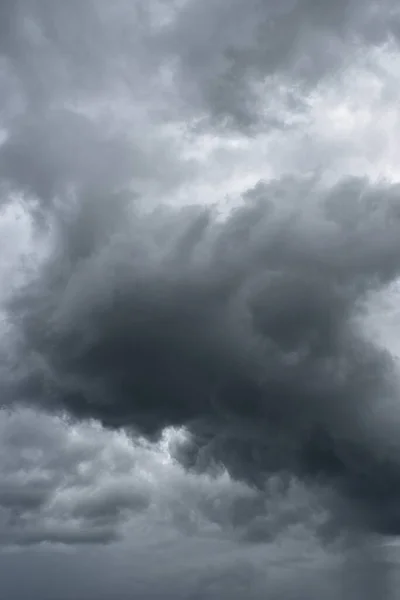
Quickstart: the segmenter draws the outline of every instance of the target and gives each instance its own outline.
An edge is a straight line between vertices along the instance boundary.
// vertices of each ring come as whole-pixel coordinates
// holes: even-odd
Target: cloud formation
[[[392,0],[341,0],[337,2],[250,0],[99,1],[15,0],[0,5],[0,93],[4,99],[0,116],[0,333],[0,452],[0,564],[11,550],[32,565],[49,547],[73,549],[91,565],[91,544],[102,548],[102,560],[124,564],[125,552],[142,561],[134,585],[120,588],[111,574],[109,596],[125,598],[133,589],[144,598],[161,596],[168,580],[174,597],[219,598],[265,593],[267,584],[260,576],[264,550],[271,564],[280,549],[311,547],[332,566],[345,542],[356,547],[362,570],[372,572],[368,593],[386,594],[387,563],[372,542],[376,536],[396,537],[400,529],[399,383],[398,364],[376,312],[377,300],[396,293],[400,264],[400,204],[397,144],[392,133],[398,127],[397,104],[398,9]],[[147,555],[166,536],[177,550],[159,570],[160,583],[151,588]],[[336,595],[334,584],[314,592],[304,576],[304,597]],[[39,586],[38,597],[55,597],[54,589]],[[282,582],[269,588],[269,597],[283,593]],[[357,582],[348,597],[368,594]],[[289,584],[284,591],[288,598],[303,594]],[[85,595],[76,588],[67,598]],[[120,578],[130,582],[129,567]],[[100,588],[85,593],[98,597]]]
[[[94,422],[73,424],[66,419],[45,416],[28,410],[2,414],[1,422],[3,462],[0,477],[0,512],[1,516],[0,543],[3,547],[28,546],[40,544],[57,544],[77,546],[81,544],[111,544],[126,536],[126,531],[141,524],[144,519],[166,525],[174,524],[179,530],[213,538],[262,541],[274,539],[290,528],[302,530],[305,537],[315,535],[315,530],[327,520],[327,513],[299,482],[292,480],[285,487],[278,479],[270,482],[263,494],[231,478],[223,467],[211,474],[187,474],[173,457],[175,447],[185,441],[187,433],[167,429],[156,445],[123,433],[107,431]]]
[[[395,495],[399,457],[385,446],[385,401],[398,392],[392,356],[366,338],[356,318],[368,293],[388,284],[398,275],[399,238],[397,185],[372,186],[363,180],[348,180],[326,191],[316,182],[291,180],[262,184],[247,194],[245,204],[227,217],[216,221],[212,209],[160,210],[146,216],[134,211],[129,220],[124,202],[119,216],[117,204],[106,204],[103,215],[99,201],[86,200],[71,218],[63,220],[48,260],[41,267],[39,278],[35,278],[11,305],[21,325],[23,366],[16,392],[24,402],[37,404],[48,410],[66,410],[79,418],[95,418],[107,425],[136,427],[143,434],[155,435],[168,426],[188,426],[197,441],[186,453],[199,468],[208,468],[210,461],[221,461],[237,476],[256,483],[265,476],[282,472],[329,481],[366,504],[367,527],[397,532],[397,513],[389,511],[387,485]]]

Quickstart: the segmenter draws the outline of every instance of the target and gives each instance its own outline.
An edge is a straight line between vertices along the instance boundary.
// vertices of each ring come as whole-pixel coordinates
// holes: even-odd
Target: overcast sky
[[[398,92],[400,81],[400,9],[392,0],[0,0],[0,597],[5,600],[261,599],[310,600],[366,600],[392,598],[400,579],[397,537],[400,533],[400,165]]]

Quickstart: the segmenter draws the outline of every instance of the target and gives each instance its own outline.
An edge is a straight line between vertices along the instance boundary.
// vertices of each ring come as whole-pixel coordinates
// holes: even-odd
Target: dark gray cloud
[[[177,455],[186,465],[206,469],[219,460],[236,476],[261,486],[265,476],[285,472],[334,486],[359,504],[357,525],[388,533],[398,532],[398,516],[394,500],[398,495],[398,452],[387,448],[380,428],[385,427],[384,400],[398,393],[392,357],[365,337],[356,318],[370,292],[386,285],[397,276],[399,267],[399,205],[397,185],[373,185],[361,180],[349,180],[326,190],[315,180],[286,180],[258,186],[256,194],[248,193],[245,205],[218,222],[210,209],[163,209],[147,215],[125,205],[120,214],[116,204],[95,205],[91,199],[60,221],[55,247],[35,278],[9,305],[20,336],[11,383],[12,397],[51,411],[66,410],[78,418],[95,418],[112,427],[133,427],[148,435],[155,435],[167,426],[187,426],[194,435],[194,442],[180,448]]]
[[[400,187],[378,176],[396,178],[397,155],[387,130],[397,119],[380,120],[380,111],[396,114],[392,57],[398,52],[398,11],[393,0],[320,2],[312,0],[185,1],[143,0],[94,1],[16,0],[0,4],[0,248],[0,409],[0,571],[6,573],[1,593],[8,598],[53,598],[243,598],[386,597],[392,567],[379,539],[399,535],[400,462],[398,393],[399,375],[397,361],[366,328],[371,296],[385,296],[398,280],[400,265]],[[337,566],[338,555],[347,544],[357,556]],[[358,155],[375,168],[363,178]],[[392,162],[380,172],[386,156]]]
[[[378,6],[373,1],[343,0],[334,3],[305,0],[288,0],[278,5],[270,0],[200,2],[150,2],[120,0],[112,5],[104,1],[79,3],[41,0],[34,3],[21,0],[17,2],[4,1],[1,8],[2,36],[1,50],[5,63],[3,86],[9,93],[20,93],[33,111],[53,103],[99,98],[124,91],[137,103],[144,101],[157,112],[179,120],[191,117],[197,122],[211,116],[211,122],[245,129],[263,121],[268,125],[286,126],[289,122],[268,101],[276,86],[283,86],[285,92],[281,99],[292,110],[301,110],[306,90],[347,66],[351,60],[357,60],[360,53],[398,39],[398,17],[395,4],[388,0]],[[13,101],[9,110],[16,111]]]
[[[397,552],[376,551],[372,548],[363,548],[368,567],[362,564],[362,555],[346,557],[346,564],[340,564],[335,558],[327,560],[320,556],[306,556],[295,547],[283,560],[279,551],[260,546],[234,547],[221,542],[167,536],[159,532],[154,537],[154,529],[150,524],[144,532],[136,532],[136,544],[78,549],[75,553],[68,552],[23,550],[19,552],[0,555],[2,570],[2,589],[10,600],[32,597],[45,599],[74,600],[78,597],[106,600],[111,596],[120,600],[127,600],[135,595],[145,599],[161,598],[198,599],[242,598],[244,594],[252,600],[263,598],[313,599],[323,598],[330,600],[339,597],[349,600],[373,599],[377,593],[391,599],[390,590],[387,594],[380,572],[383,566],[386,583],[388,570],[395,585],[398,577]],[[24,572],[24,578],[14,576],[16,570]]]

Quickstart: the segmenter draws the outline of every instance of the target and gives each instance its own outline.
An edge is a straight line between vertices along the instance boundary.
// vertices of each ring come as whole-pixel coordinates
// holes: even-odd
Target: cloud
[[[386,552],[374,552],[372,547],[364,548],[363,553],[368,557],[368,567],[362,567],[361,554],[357,557],[346,556],[347,563],[343,564],[336,557],[306,550],[300,540],[291,547],[286,541],[277,546],[239,546],[216,540],[172,536],[170,532],[156,532],[150,521],[143,530],[136,530],[131,540],[115,545],[77,548],[73,551],[65,551],[25,548],[16,552],[0,554],[0,563],[3,569],[2,588],[10,600],[27,597],[27,588],[32,595],[48,600],[55,597],[65,600],[72,600],[79,592],[84,598],[105,600],[111,595],[119,600],[127,600],[134,594],[144,598],[241,598],[245,592],[253,600],[267,596],[273,598],[320,598],[333,599],[339,595],[347,600],[373,598],[373,592],[386,592],[381,574],[385,567],[384,578],[388,582],[387,575],[394,576],[394,584],[398,575],[397,554],[385,556]],[[24,573],[24,578],[14,576],[17,569]],[[358,595],[357,584],[362,591],[362,595]]]
[[[346,68],[351,60],[357,61],[358,55],[397,39],[398,15],[394,4],[389,0],[378,11],[374,2],[359,2],[355,0],[342,0],[332,3],[309,0],[288,0],[278,4],[269,0],[252,0],[245,4],[239,0],[229,3],[223,1],[199,3],[193,0],[184,3],[167,29],[166,39],[178,66],[176,71],[181,93],[190,106],[197,106],[200,114],[211,118],[212,123],[254,132],[263,126],[287,127],[291,121],[284,117],[284,106],[289,107],[291,114],[304,109],[304,99],[322,80],[333,78]],[[274,109],[273,99],[277,87],[283,88],[280,110]]]
[[[377,300],[397,294],[400,260],[397,113],[398,11],[393,0],[328,2],[251,0],[244,2],[177,0],[94,1],[18,0],[0,5],[0,291],[0,454],[0,571],[20,570],[32,586],[28,597],[164,597],[169,590],[172,597],[301,597],[385,595],[390,568],[382,547],[372,545],[376,535],[396,536],[399,531],[399,370],[394,348],[396,318],[384,327]],[[334,563],[347,544],[358,554],[359,566],[348,560],[348,571]],[[10,579],[4,585],[7,598],[23,598],[27,591]],[[338,590],[337,567],[347,582],[360,571],[353,590]],[[53,582],[47,560],[65,579]]]
[[[208,474],[187,473],[173,458],[174,448],[184,442],[188,434],[182,431],[166,430],[159,442],[154,444],[128,434],[107,430],[94,422],[72,423],[65,418],[48,416],[26,410],[2,412],[0,421],[3,459],[0,475],[0,545],[4,547],[62,544],[68,546],[114,543],[142,526],[143,520],[176,527],[180,531],[207,538],[220,537],[230,540],[272,541],[290,529],[312,540],[317,530],[328,518],[319,499],[294,480],[288,481],[285,487],[278,479],[269,481],[262,495],[255,489],[233,480],[222,467]]]
[[[399,273],[398,185],[370,185],[366,180],[347,180],[327,190],[318,181],[289,179],[260,185],[246,196],[246,203],[228,216],[216,221],[212,208],[161,209],[145,216],[141,211],[104,204],[105,212],[90,199],[60,221],[56,244],[36,276],[9,305],[18,337],[10,385],[12,402],[19,401],[53,411],[66,410],[80,419],[94,418],[111,427],[133,427],[152,437],[168,426],[187,426],[195,439],[177,453],[184,465],[206,470],[215,462],[222,462],[233,476],[262,487],[264,478],[284,472],[330,485],[360,504],[357,525],[388,533],[397,533],[398,515],[387,489],[397,498],[398,449],[385,443],[385,417],[375,417],[398,390],[392,357],[364,335],[356,318],[369,293],[389,284]]]
[[[373,1],[341,0],[333,5],[306,0],[286,1],[277,6],[269,0],[252,0],[245,4],[238,0],[228,5],[225,1],[199,3],[194,0],[165,3],[120,0],[111,6],[106,2],[69,3],[40,1],[33,4],[20,0],[16,2],[4,2],[2,8],[4,31],[1,50],[5,61],[5,88],[22,94],[32,110],[55,103],[93,97],[97,103],[102,96],[124,92],[133,97],[137,106],[144,102],[174,119],[193,119],[254,132],[253,124],[282,127],[287,125],[287,119],[268,102],[278,84],[285,88],[283,103],[293,112],[301,109],[306,94],[320,81],[341,71],[352,60],[356,61],[359,53],[397,41],[398,17],[395,4],[387,0],[378,9]],[[298,94],[296,87],[305,88]]]
[[[35,114],[34,118],[30,119],[15,126],[12,137],[3,142],[0,161],[3,181],[8,180],[11,186],[16,186],[18,190],[26,190],[28,197],[38,198],[43,202],[49,202],[64,190],[68,193],[68,187],[73,182],[75,186],[85,187],[96,182],[98,190],[126,181],[129,170],[129,146],[120,140],[104,143],[98,129],[92,125],[89,119],[72,111],[50,111],[43,115]],[[53,134],[57,130],[57,141],[53,140]]]
[[[70,544],[91,543],[107,543],[116,539],[123,517],[123,510],[140,511],[146,507],[149,498],[128,480],[130,464],[118,469],[119,463],[129,459],[129,451],[122,444],[106,449],[101,447],[101,430],[88,426],[82,430],[69,428],[66,422],[24,411],[17,413],[2,414],[2,441],[5,459],[2,466],[0,502],[1,510],[1,530],[0,537],[2,545],[28,545],[46,542]]]

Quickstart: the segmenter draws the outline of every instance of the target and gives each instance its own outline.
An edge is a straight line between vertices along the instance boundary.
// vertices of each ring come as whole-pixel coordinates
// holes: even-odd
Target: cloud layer
[[[41,577],[30,582],[40,598],[105,597],[160,597],[169,585],[172,597],[285,597],[336,597],[333,572],[340,568],[349,588],[340,592],[344,597],[388,596],[389,564],[374,536],[396,537],[400,529],[399,374],[395,348],[397,316],[384,326],[379,302],[397,302],[400,261],[400,200],[397,131],[399,12],[394,1],[341,0],[337,2],[250,0],[94,1],[3,0],[0,9],[0,166],[0,395],[0,564],[25,565],[26,573],[42,573],[45,559],[57,548],[57,566],[80,574],[70,592]],[[292,557],[303,553],[328,573],[325,582],[302,575],[300,590],[274,570],[269,585],[263,576],[263,562],[282,561],[295,579],[301,577]],[[103,585],[91,587],[94,544],[104,563]],[[350,568],[337,566],[338,553],[348,544],[358,559]],[[156,565],[149,557],[164,542],[174,549]],[[28,597],[11,579],[5,584],[9,599]],[[371,574],[370,584],[357,580],[357,571]],[[134,582],[126,556],[135,557]]]
[[[22,339],[15,347],[24,359],[10,385],[23,402],[38,404],[48,410],[65,409],[80,418],[97,418],[108,426],[130,426],[152,436],[168,426],[187,426],[195,436],[197,446],[187,448],[189,459],[201,469],[219,460],[236,476],[258,483],[265,476],[282,472],[325,480],[367,504],[368,527],[397,531],[397,514],[388,511],[387,485],[396,493],[398,455],[385,444],[390,425],[384,409],[397,392],[395,367],[390,354],[369,341],[356,318],[368,294],[390,283],[398,274],[399,237],[397,185],[372,186],[363,180],[347,180],[327,190],[316,181],[287,180],[260,185],[246,193],[244,206],[218,221],[210,209],[162,210],[146,215],[127,209],[126,203],[109,205],[90,198],[61,220],[50,256],[41,267],[40,274],[11,303]]]

